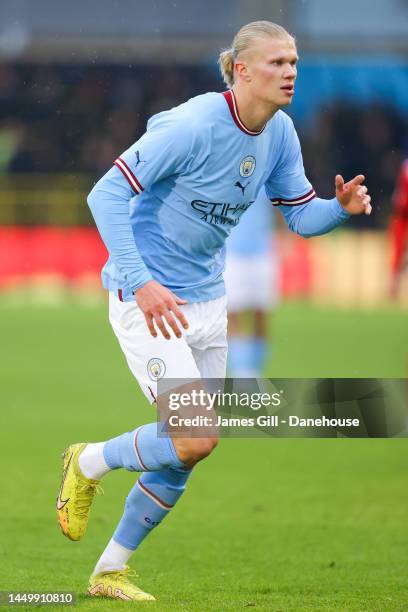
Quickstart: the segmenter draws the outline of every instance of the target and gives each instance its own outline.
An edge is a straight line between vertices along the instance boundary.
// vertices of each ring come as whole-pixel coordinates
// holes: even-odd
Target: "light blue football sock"
[[[152,529],[159,525],[181,496],[185,489],[186,482],[192,471],[176,468],[166,468],[153,472],[144,472],[130,492],[127,498],[123,515],[113,536],[115,542],[130,550],[135,550]]]
[[[263,371],[267,354],[268,344],[265,338],[253,336],[235,336],[229,339],[229,349],[228,354],[229,366],[229,370],[232,377],[243,378],[250,378],[260,376]]]
[[[252,372],[252,338],[247,336],[232,336],[228,342],[228,367],[231,377],[250,377]]]
[[[268,348],[268,344],[266,339],[262,337],[257,337],[255,336],[251,338],[252,342],[252,368],[260,374],[263,372],[267,355]]]
[[[111,469],[125,468],[130,471],[142,471],[144,472],[160,470],[167,467],[180,468],[184,468],[185,464],[178,458],[173,442],[169,436],[157,437],[158,426],[157,422],[141,426],[133,431],[125,433],[106,442],[103,449],[103,453],[106,464]]]

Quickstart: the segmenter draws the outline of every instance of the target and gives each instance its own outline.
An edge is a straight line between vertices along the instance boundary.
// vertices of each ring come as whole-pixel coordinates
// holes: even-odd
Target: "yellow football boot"
[[[85,447],[87,443],[80,443],[69,446],[65,451],[63,455],[63,472],[61,484],[56,503],[57,515],[58,521],[65,536],[74,541],[80,540],[85,533],[88,521],[90,507],[95,493],[102,493],[102,489],[99,485],[99,481],[86,478],[81,472],[78,463],[78,458],[82,451]]]
[[[90,577],[88,588],[88,595],[94,597],[104,597],[127,601],[155,601],[155,597],[150,594],[143,591],[131,582],[130,583],[129,577],[138,575],[127,566],[125,566],[125,569],[121,570],[103,572]]]

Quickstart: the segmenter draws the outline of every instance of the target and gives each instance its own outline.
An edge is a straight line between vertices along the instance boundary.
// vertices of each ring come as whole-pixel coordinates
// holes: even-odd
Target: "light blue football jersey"
[[[323,210],[300,215],[301,210],[308,208],[307,202],[316,203],[315,193],[305,175],[299,141],[291,119],[283,111],[278,111],[259,133],[248,130],[240,119],[233,90],[222,93],[211,92],[193,98],[173,109],[157,114],[149,120],[146,133],[117,159],[114,166],[94,187],[87,199],[110,256],[102,272],[103,284],[107,289],[118,292],[122,300],[132,300],[134,291],[153,278],[189,302],[213,300],[225,293],[223,278],[226,238],[238,223],[245,211],[254,203],[263,185],[273,204],[280,206],[292,230],[308,235],[327,231],[348,217],[337,201],[325,200]]]

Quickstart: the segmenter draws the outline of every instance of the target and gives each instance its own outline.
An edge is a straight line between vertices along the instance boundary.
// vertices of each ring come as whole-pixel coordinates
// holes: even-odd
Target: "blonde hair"
[[[256,39],[262,36],[270,36],[276,38],[289,38],[295,41],[294,37],[281,26],[269,21],[256,21],[245,25],[238,31],[233,40],[231,48],[223,51],[219,54],[218,62],[224,81],[228,87],[232,87],[234,83],[234,67],[235,61],[239,54],[245,51],[251,47]]]

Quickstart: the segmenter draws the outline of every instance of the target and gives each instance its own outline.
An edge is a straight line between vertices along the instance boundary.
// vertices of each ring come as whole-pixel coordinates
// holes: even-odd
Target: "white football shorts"
[[[179,325],[182,332],[182,338],[176,338],[170,328],[171,340],[166,340],[159,331],[156,339],[151,335],[143,313],[136,302],[121,302],[115,293],[109,292],[109,319],[126,359],[130,369],[150,403],[156,401],[158,381],[164,378],[175,379],[224,379],[226,374],[227,348],[227,301],[225,295],[213,300],[188,304],[180,306],[189,324],[189,328],[185,330]]]
[[[228,306],[229,312],[237,312],[251,309],[266,310],[275,305],[278,300],[278,290],[276,257],[273,257],[270,252],[261,255],[241,256],[227,251],[226,266],[224,277],[228,299]]]

